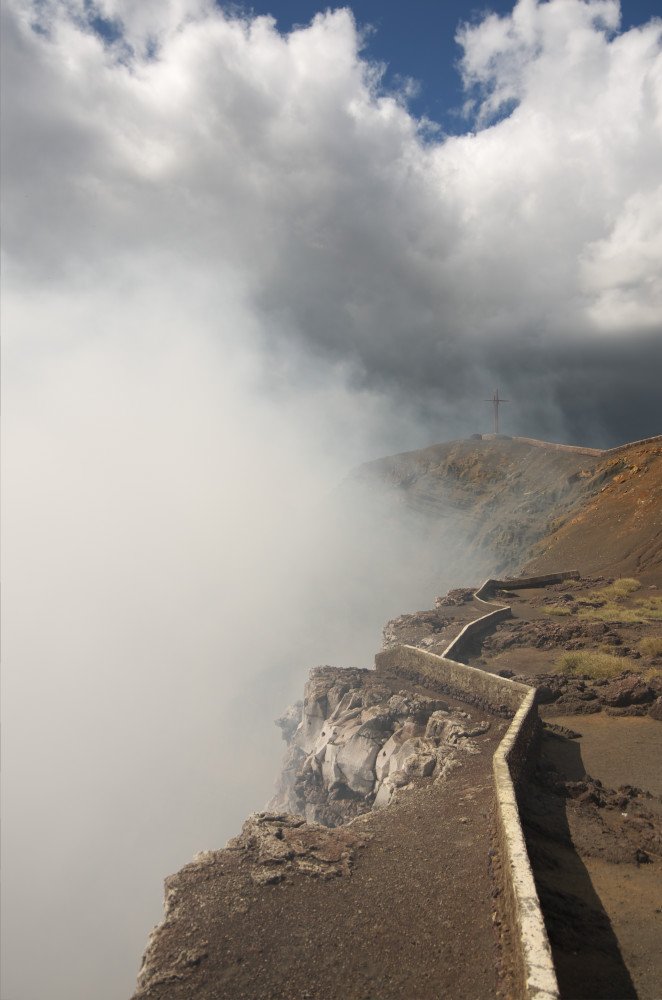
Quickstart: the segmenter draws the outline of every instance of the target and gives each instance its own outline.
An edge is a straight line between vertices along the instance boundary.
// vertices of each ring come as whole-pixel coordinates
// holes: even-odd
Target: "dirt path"
[[[581,768],[608,787],[617,788],[622,785],[630,784],[649,791],[658,796],[662,796],[662,723],[647,717],[611,717],[601,713],[591,715],[575,716],[553,716],[552,721],[581,733]]]
[[[326,881],[298,873],[277,885],[256,886],[250,875],[250,866],[240,852],[216,851],[214,863],[188,866],[168,883],[181,901],[169,923],[161,929],[152,957],[155,975],[134,998],[229,1000],[293,1000],[440,1000],[488,1000],[498,995],[491,877],[488,869],[492,799],[491,757],[505,727],[504,719],[494,719],[490,733],[480,738],[480,755],[462,757],[462,764],[451,771],[443,783],[407,791],[389,809],[370,813],[344,828],[371,836],[367,844],[358,850],[351,873]]]

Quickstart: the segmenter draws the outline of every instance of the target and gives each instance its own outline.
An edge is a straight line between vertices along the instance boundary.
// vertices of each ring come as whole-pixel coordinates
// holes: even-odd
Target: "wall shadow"
[[[555,963],[561,996],[565,1000],[636,1000],[637,993],[620,951],[611,923],[573,841],[567,814],[568,800],[563,791],[562,781],[581,781],[586,775],[579,741],[543,731],[539,761],[535,771],[520,789],[520,806],[526,840]]]

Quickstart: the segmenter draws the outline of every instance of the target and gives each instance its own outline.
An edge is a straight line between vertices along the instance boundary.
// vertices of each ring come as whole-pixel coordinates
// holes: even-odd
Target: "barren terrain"
[[[385,481],[399,504],[431,524],[431,546],[465,546],[473,567],[483,564],[494,577],[529,561],[526,573],[580,569],[581,579],[529,590],[503,589],[496,597],[513,615],[465,652],[465,663],[536,686],[544,727],[538,764],[519,796],[528,846],[564,1000],[657,1000],[662,991],[662,804],[659,766],[662,748],[662,445],[658,439],[609,454],[520,440],[486,438],[443,445],[365,465],[353,475],[351,489]],[[166,917],[148,947],[134,999],[281,1000],[397,1000],[445,997],[472,1000],[514,996],[500,896],[499,860],[491,834],[491,757],[508,724],[505,719],[448,698],[439,709],[440,691],[366,671],[319,668],[311,678],[304,703],[279,719],[290,748],[279,793],[290,810],[256,814],[224,850],[208,852],[166,881]],[[456,589],[436,599],[434,608],[398,617],[384,626],[384,647],[407,643],[440,655],[467,622],[486,612],[464,579]],[[376,743],[393,754],[393,773],[375,771]],[[403,740],[416,750],[400,761]],[[386,789],[387,808],[374,809]],[[444,518],[452,525],[455,543],[444,529]]]
[[[469,650],[468,663],[539,687],[540,715],[550,724],[544,735],[540,763],[522,799],[527,840],[550,937],[563,997],[617,1000],[627,997],[656,1000],[662,980],[662,768],[662,602],[657,583],[642,584],[631,577],[627,588],[602,575],[529,590],[501,590],[495,599],[512,606],[513,616]],[[414,615],[406,618],[407,642],[427,647],[433,614],[448,615],[447,606],[420,614],[418,633]],[[574,673],[563,672],[564,656],[586,656]],[[592,655],[605,676],[593,677],[581,670],[593,668]],[[401,634],[401,619],[387,626],[386,635]],[[476,604],[467,591],[457,590],[467,609]],[[662,584],[662,574],[655,568],[646,577]]]
[[[242,834],[221,851],[208,853],[167,881],[167,917],[147,954],[135,999],[188,1000],[194,995],[213,1000],[308,998],[312,1000],[386,1000],[411,997],[434,1000],[443,995],[463,1000],[494,997],[498,990],[499,952],[493,926],[495,908],[490,870],[491,755],[507,723],[495,716],[488,732],[474,739],[474,752],[462,755],[440,782],[418,782],[386,809],[371,812],[335,829],[306,825],[308,840],[297,845],[297,821],[285,815],[263,814],[248,821]],[[480,722],[486,714],[449,699]]]

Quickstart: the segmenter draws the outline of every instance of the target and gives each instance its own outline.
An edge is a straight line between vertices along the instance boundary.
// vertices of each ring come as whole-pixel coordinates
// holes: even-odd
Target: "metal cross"
[[[485,400],[492,403],[494,407],[494,433],[499,435],[499,404],[510,401],[499,397],[499,391],[497,387],[491,400]]]

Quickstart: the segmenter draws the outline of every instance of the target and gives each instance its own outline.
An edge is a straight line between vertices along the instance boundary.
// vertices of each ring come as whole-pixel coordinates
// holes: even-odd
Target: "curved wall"
[[[512,716],[512,721],[493,758],[493,771],[496,805],[496,832],[502,863],[505,914],[512,932],[510,939],[514,944],[512,957],[516,979],[517,997],[526,1000],[559,1000],[559,991],[549,942],[523,833],[517,799],[517,786],[530,765],[540,724],[537,710],[535,689],[451,659],[448,654],[459,656],[469,642],[491,630],[498,622],[513,615],[510,607],[491,604],[488,599],[499,589],[519,589],[539,586],[579,577],[577,570],[543,576],[502,580],[488,579],[474,594],[477,603],[494,609],[468,623],[441,656],[407,645],[396,646],[377,654],[374,665],[377,671],[396,671],[424,681],[430,681],[469,702],[487,705],[495,711]]]

